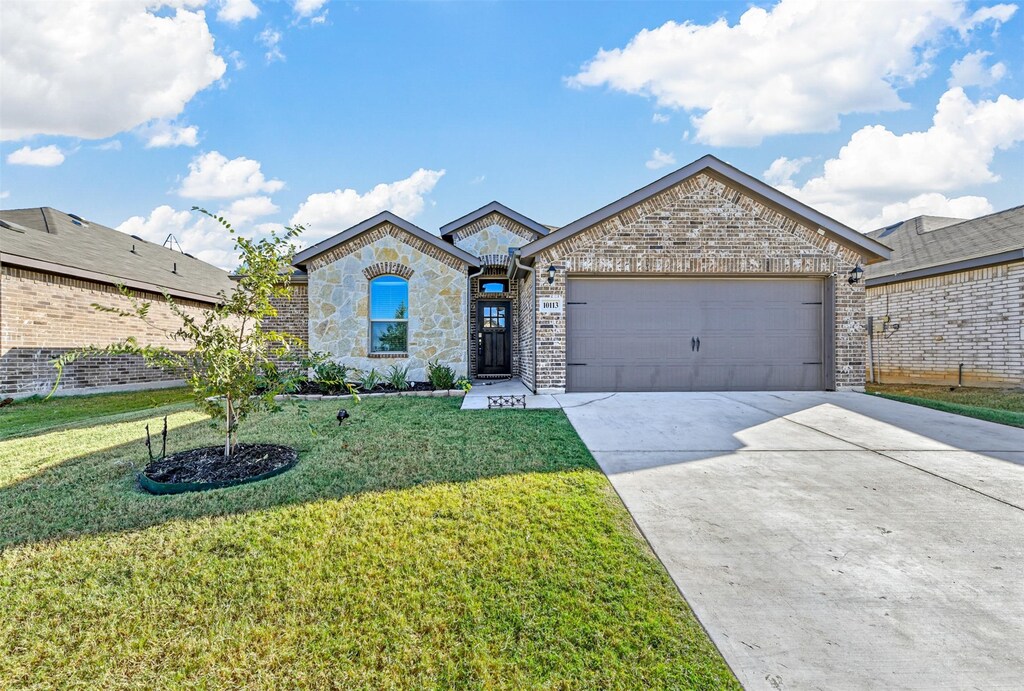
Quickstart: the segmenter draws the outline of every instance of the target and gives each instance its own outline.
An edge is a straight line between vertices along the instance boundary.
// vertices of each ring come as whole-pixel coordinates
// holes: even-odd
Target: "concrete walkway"
[[[749,689],[1021,688],[1024,671],[1024,431],[855,393],[562,394],[556,397],[741,682]]]
[[[561,407],[552,395],[535,395],[518,379],[507,379],[505,380],[477,380],[473,382],[472,388],[463,399],[462,410],[476,410],[488,408],[488,396],[505,395],[525,395],[526,409],[547,408],[556,408]]]

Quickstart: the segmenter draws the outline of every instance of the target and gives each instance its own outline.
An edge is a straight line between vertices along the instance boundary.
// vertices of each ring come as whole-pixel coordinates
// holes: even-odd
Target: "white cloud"
[[[229,160],[217,150],[196,156],[189,164],[189,171],[177,192],[180,196],[195,199],[227,199],[253,195],[261,193],[273,193],[283,188],[285,183],[276,179],[267,180],[262,172],[260,162],[243,157]]]
[[[993,206],[985,197],[975,196],[964,196],[951,199],[940,193],[924,193],[906,201],[884,205],[876,218],[869,221],[872,225],[864,227],[874,229],[921,215],[930,215],[969,219],[994,212]]]
[[[279,211],[279,207],[268,196],[252,196],[233,201],[227,208],[220,211],[221,215],[234,225],[245,225],[258,218],[273,214]]]
[[[257,36],[256,41],[267,49],[264,55],[267,63],[271,63],[275,61],[283,61],[287,58],[281,50],[279,45],[282,39],[282,34],[277,30],[268,26]]]
[[[651,157],[645,164],[648,169],[655,170],[668,166],[676,164],[676,159],[673,153],[669,152],[664,152],[659,148],[655,148],[651,155]]]
[[[305,240],[319,240],[341,231],[384,210],[389,210],[402,217],[411,220],[423,210],[425,196],[429,194],[444,174],[444,170],[419,169],[408,178],[390,183],[381,183],[362,195],[354,189],[337,189],[332,192],[310,194],[291,219],[291,224],[303,224],[308,230],[303,236]]]
[[[120,140],[112,140],[95,146],[94,148],[98,150],[107,151],[120,151],[122,148],[122,144]]]
[[[792,184],[792,177],[798,173],[805,165],[811,161],[811,157],[805,157],[797,159],[791,159],[783,156],[776,159],[770,165],[768,169],[763,172],[763,176],[766,182],[772,185],[787,185]]]
[[[881,125],[865,127],[854,133],[835,158],[826,161],[821,174],[808,180],[803,186],[781,185],[781,190],[853,227],[866,230],[882,225],[887,214],[897,213],[901,203],[915,209],[927,208],[929,213],[941,215],[960,208],[960,214],[984,210],[987,201],[978,197],[948,197],[943,194],[1000,180],[990,167],[996,152],[1007,149],[1024,140],[1024,100],[1001,95],[997,99],[972,102],[958,86],[949,90],[940,98],[931,126],[928,130],[896,134]]]
[[[241,70],[246,67],[246,63],[241,53],[237,50],[233,50],[228,53],[228,56],[231,60],[233,65],[236,70]]]
[[[653,98],[659,108],[689,110],[697,141],[717,146],[759,144],[764,137],[778,134],[834,131],[842,114],[906,109],[896,90],[930,73],[930,47],[948,31],[966,32],[986,21],[1004,22],[1016,8],[1008,5],[967,15],[962,0],[930,0],[886,3],[882,12],[878,3],[825,0],[782,0],[768,11],[757,6],[747,10],[733,26],[723,18],[706,25],[670,21],[657,28],[639,32],[624,48],[601,50],[567,83],[578,88],[600,86]]]
[[[33,148],[29,146],[25,146],[8,154],[7,159],[7,163],[13,165],[22,165],[48,167],[60,166],[65,160],[65,156],[57,146],[53,145],[49,145],[37,148]]]
[[[668,123],[671,117],[665,114],[656,112],[652,116],[652,122],[656,124],[661,124]]]
[[[145,148],[164,148],[181,146],[194,147],[198,145],[198,126],[182,126],[166,121],[157,121],[151,124],[139,128],[138,133],[146,139]]]
[[[311,17],[317,13],[326,4],[328,0],[294,0],[293,5],[293,9],[296,15],[303,18]]]
[[[136,236],[157,244],[162,244],[169,234],[173,234],[184,250],[202,260],[228,270],[236,269],[239,259],[234,248],[234,237],[216,221],[200,213],[175,209],[167,204],[154,209],[148,216],[133,216],[117,226],[117,230]],[[250,228],[252,221],[278,211],[278,207],[267,197],[254,197],[235,201],[225,209],[218,210],[216,214],[224,217],[241,233],[247,236],[264,235],[277,226],[273,224],[260,224]]]
[[[10,195],[10,191],[8,190],[2,190],[4,191],[0,191],[0,200],[8,198]]]
[[[951,66],[951,76],[948,81],[949,87],[959,86],[963,87],[978,86],[985,87],[994,85],[1004,77],[1007,69],[1004,63],[998,62],[989,67],[985,65],[985,58],[992,56],[990,52],[979,50],[966,55]]]
[[[252,19],[257,17],[260,13],[259,8],[250,0],[221,0],[219,9],[217,15],[217,19],[221,21],[233,24],[237,24],[246,19]]]
[[[162,2],[158,0],[124,0],[117,2],[62,0],[58,2],[5,2],[0,30],[0,83],[3,87],[0,102],[0,139],[18,139],[37,134],[74,136],[89,139],[105,138],[156,118],[173,118],[179,115],[192,97],[222,77],[227,66],[214,51],[214,41],[203,12],[187,9],[195,2]],[[155,12],[164,6],[171,7],[159,17]]]

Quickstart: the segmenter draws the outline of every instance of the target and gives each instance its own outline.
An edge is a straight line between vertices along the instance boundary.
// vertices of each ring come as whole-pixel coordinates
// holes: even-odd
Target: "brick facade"
[[[1024,386],[1024,261],[867,288],[867,314],[874,318],[872,341],[876,382],[888,383],[958,384],[959,364],[964,363],[963,384],[971,386]]]
[[[507,276],[506,270],[496,267],[489,267],[478,277],[471,279],[470,292],[469,331],[471,335],[469,352],[470,374],[476,377],[477,369],[478,349],[476,345],[478,303],[481,298],[488,300],[506,300],[510,302],[512,337],[511,372],[513,376],[519,376],[520,370],[519,341],[520,337],[519,322],[517,311],[519,291],[518,282],[511,281],[506,292],[481,294],[480,289],[481,284],[493,280],[506,280]]]
[[[56,375],[51,361],[66,352],[90,345],[105,346],[133,334],[140,343],[173,347],[179,345],[167,338],[165,331],[177,330],[179,323],[160,294],[139,293],[138,297],[153,303],[148,317],[152,324],[95,310],[92,304],[129,309],[129,304],[115,286],[8,266],[0,267],[0,394],[46,393],[52,388]],[[62,390],[153,384],[177,380],[177,375],[146,367],[140,358],[132,356],[89,358],[66,368],[61,385]],[[203,303],[180,299],[174,302],[186,310],[199,314],[206,307]]]
[[[277,311],[277,316],[264,320],[263,325],[265,329],[287,333],[302,339],[304,344],[308,344],[309,305],[307,284],[303,282],[293,282],[290,287],[291,295],[286,300],[276,299],[273,302]],[[295,350],[294,355],[300,357],[306,354],[308,347],[304,346]],[[294,361],[293,357],[288,361]]]
[[[506,292],[481,295],[480,284],[489,280],[506,278],[510,248],[518,248],[537,238],[538,234],[529,228],[499,212],[492,212],[453,232],[451,236],[453,244],[479,258],[485,272],[478,278],[472,279],[470,287],[469,330],[471,337],[469,358],[471,375],[476,376],[478,353],[476,345],[478,303],[479,299],[508,300],[511,306],[512,335],[511,372],[514,377],[520,375],[521,350],[519,345],[522,331],[519,315],[519,282],[512,281]]]
[[[566,279],[575,274],[706,276],[814,276],[823,278],[836,273],[842,278],[861,260],[861,256],[803,222],[757,200],[741,187],[701,172],[539,253],[533,260],[538,272],[551,265],[559,267],[552,285],[544,278],[528,277],[535,289],[533,308],[544,298],[565,299]],[[863,282],[852,286],[841,278],[835,281],[835,383],[838,390],[863,387],[865,355]],[[522,374],[539,391],[565,389],[565,310],[561,314],[537,313],[536,333],[520,337],[520,362],[525,360],[535,340],[536,358],[532,371]],[[521,321],[532,330],[532,321]]]

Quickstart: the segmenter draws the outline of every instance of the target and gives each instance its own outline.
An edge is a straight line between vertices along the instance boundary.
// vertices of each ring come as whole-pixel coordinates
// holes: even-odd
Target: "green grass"
[[[242,440],[290,443],[302,451],[296,468],[265,482],[202,493],[152,498],[137,490],[133,474],[146,460],[140,434],[146,419],[104,423],[0,441],[0,688],[27,686],[109,688],[184,687],[487,688],[740,688],[660,565],[635,532],[627,513],[561,411],[458,411],[459,399],[387,398],[347,406],[353,418],[341,428],[331,424],[338,405],[311,402],[307,421],[293,410],[251,421]],[[171,451],[219,442],[217,434],[196,412],[182,411],[171,414]]]
[[[923,406],[939,410],[1013,426],[1024,427],[1024,389],[999,389],[964,387],[885,384],[887,385],[869,385],[865,388],[869,393],[891,399]]]
[[[109,417],[113,419],[139,411],[175,404],[183,404],[191,400],[190,392],[183,388],[171,388],[121,393],[78,396],[64,396],[47,399],[39,396],[23,399],[0,409],[0,440],[26,435],[68,425],[85,420],[93,422],[100,418]]]

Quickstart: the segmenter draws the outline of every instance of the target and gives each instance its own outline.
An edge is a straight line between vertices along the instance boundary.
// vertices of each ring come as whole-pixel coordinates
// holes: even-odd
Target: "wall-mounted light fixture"
[[[858,263],[849,273],[848,283],[855,284],[859,282],[864,272]]]
[[[554,283],[557,267],[551,265],[547,270],[547,280],[550,285]]]

